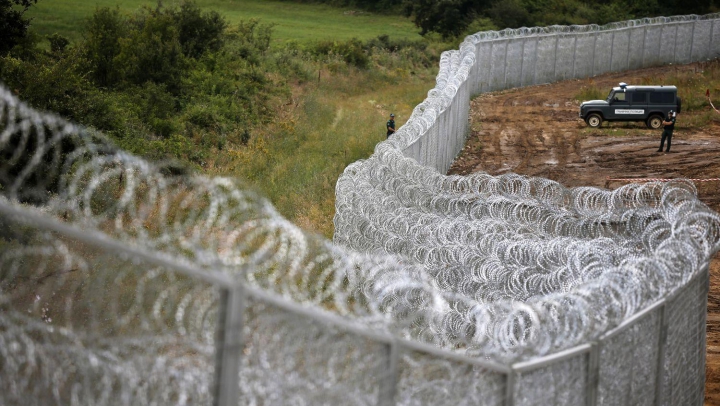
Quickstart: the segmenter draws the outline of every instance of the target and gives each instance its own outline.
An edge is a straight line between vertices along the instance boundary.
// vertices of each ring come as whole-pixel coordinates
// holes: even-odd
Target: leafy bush
[[[127,19],[120,15],[119,9],[99,8],[86,23],[85,32],[85,40],[83,45],[86,59],[88,64],[87,69],[97,85],[101,87],[111,87],[117,84],[121,78],[121,73],[115,63],[115,58],[121,53],[121,38],[124,38],[129,30]]]
[[[181,3],[179,10],[172,10],[171,14],[175,20],[178,30],[179,37],[178,38],[185,55],[192,58],[198,58],[207,52],[215,52],[221,49],[224,43],[224,31],[227,25],[226,21],[217,12],[213,11],[202,13],[198,6],[190,1],[186,0]]]

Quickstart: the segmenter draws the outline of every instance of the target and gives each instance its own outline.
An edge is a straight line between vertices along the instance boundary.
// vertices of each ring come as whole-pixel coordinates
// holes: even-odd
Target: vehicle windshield
[[[626,93],[620,90],[612,90],[609,94],[607,100],[608,104],[609,103],[613,101],[618,102],[622,102],[626,101]]]
[[[609,103],[612,99],[613,95],[615,91],[613,90],[611,90],[608,95],[606,101]]]

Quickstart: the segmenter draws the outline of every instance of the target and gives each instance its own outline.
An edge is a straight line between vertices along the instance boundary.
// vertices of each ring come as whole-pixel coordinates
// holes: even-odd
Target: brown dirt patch
[[[647,129],[643,123],[603,123],[602,129],[592,130],[578,117],[580,103],[574,99],[583,86],[594,86],[608,91],[622,81],[632,84],[642,82],[644,78],[655,77],[674,71],[698,72],[704,65],[698,64],[645,69],[629,72],[609,74],[585,80],[571,80],[558,83],[484,94],[471,102],[471,134],[465,147],[449,171],[450,174],[466,174],[481,171],[494,175],[510,172],[553,179],[568,187],[593,186],[614,189],[627,182],[607,179],[622,178],[720,178],[720,114],[708,124],[701,127],[686,124],[694,121],[693,116],[708,112],[684,112],[678,116],[670,154],[658,153],[661,131]],[[706,390],[705,405],[720,405],[720,255],[715,257],[710,267],[710,290],[708,300]],[[700,199],[716,211],[720,211],[720,181],[696,182]]]

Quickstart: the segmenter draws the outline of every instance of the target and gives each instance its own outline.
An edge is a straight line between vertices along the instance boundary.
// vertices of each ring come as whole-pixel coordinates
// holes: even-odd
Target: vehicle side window
[[[616,102],[626,102],[626,93],[622,92],[616,92],[613,96],[613,101]]]
[[[673,92],[654,92],[650,94],[650,103],[655,104],[674,104],[675,100],[675,96]]]
[[[647,99],[648,92],[633,92],[635,93],[631,93],[631,102],[634,103],[638,104],[647,103]]]

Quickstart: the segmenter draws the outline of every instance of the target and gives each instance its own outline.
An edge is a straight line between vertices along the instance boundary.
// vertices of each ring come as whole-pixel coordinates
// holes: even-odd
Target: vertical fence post
[[[385,344],[385,362],[382,366],[383,370],[377,375],[381,377],[378,398],[378,406],[390,406],[395,405],[396,399],[398,380],[398,367],[399,347],[397,342],[393,341]]]
[[[214,406],[224,406],[237,405],[239,401],[239,375],[243,342],[242,332],[244,311],[244,294],[241,286],[222,288],[217,326],[216,353],[215,369]]]
[[[693,21],[693,27],[692,34],[690,34],[690,60],[687,62],[693,62],[694,60],[692,57],[692,48],[693,44],[695,41],[695,27],[697,24],[697,20]]]
[[[647,24],[645,24],[644,27],[643,39],[642,46],[642,53],[640,69],[645,67],[645,54],[646,50],[645,48],[647,33]]]
[[[601,342],[596,342],[591,344],[590,352],[589,350],[588,355],[587,390],[586,405],[588,406],[596,406],[598,399],[599,377],[600,361],[600,354]]]
[[[535,56],[534,61],[533,71],[534,69],[533,76],[533,81],[532,85],[538,84],[537,83],[538,58],[539,48],[539,36],[536,36]]]
[[[521,54],[520,59],[521,66],[520,67],[520,87],[523,87],[524,83],[524,54],[525,46],[527,39],[525,36],[522,40]]]
[[[514,388],[516,377],[516,372],[511,369],[506,376],[506,390],[505,401],[504,406],[514,406]]]
[[[508,49],[512,40],[508,39],[505,46],[504,61],[504,71],[503,76],[504,74],[503,83],[503,89],[507,89],[507,61]]]
[[[668,304],[665,300],[658,310],[660,313],[660,330],[658,340],[658,363],[656,367],[655,399],[654,405],[660,406],[663,393],[662,389],[663,385],[664,374],[665,354],[665,347],[667,339],[668,323]]]
[[[573,54],[573,60],[572,79],[576,78],[576,59],[577,41],[579,34],[580,33],[575,32],[574,35]]]
[[[633,33],[633,29],[631,28],[627,28],[628,36],[627,46],[626,65],[626,70],[630,70],[631,69],[630,64],[631,46]]]
[[[678,62],[677,57],[677,40],[679,28],[679,23],[676,23],[675,26],[674,42],[673,51],[673,63],[677,63]]]
[[[609,66],[608,72],[613,72],[613,63],[615,50],[614,46],[616,31],[614,28],[612,32],[611,45],[611,49],[610,47],[611,52]]]
[[[493,86],[493,73],[494,57],[493,59],[494,44],[495,40],[493,39],[490,43],[489,59],[487,75],[488,79],[487,81],[488,85],[488,91],[490,92],[496,90]]]
[[[597,38],[599,34],[599,31],[595,31],[595,34],[593,40],[592,64],[591,67],[591,77],[595,76],[595,62],[596,48]]]
[[[716,19],[713,19],[711,25],[710,35],[710,39],[708,47],[708,51],[706,59],[711,59],[713,56],[713,44],[714,28]]]
[[[553,82],[557,81],[557,74],[556,70],[557,64],[557,54],[559,39],[560,34],[556,33],[555,35],[556,41],[555,40],[554,55],[553,78]]]

